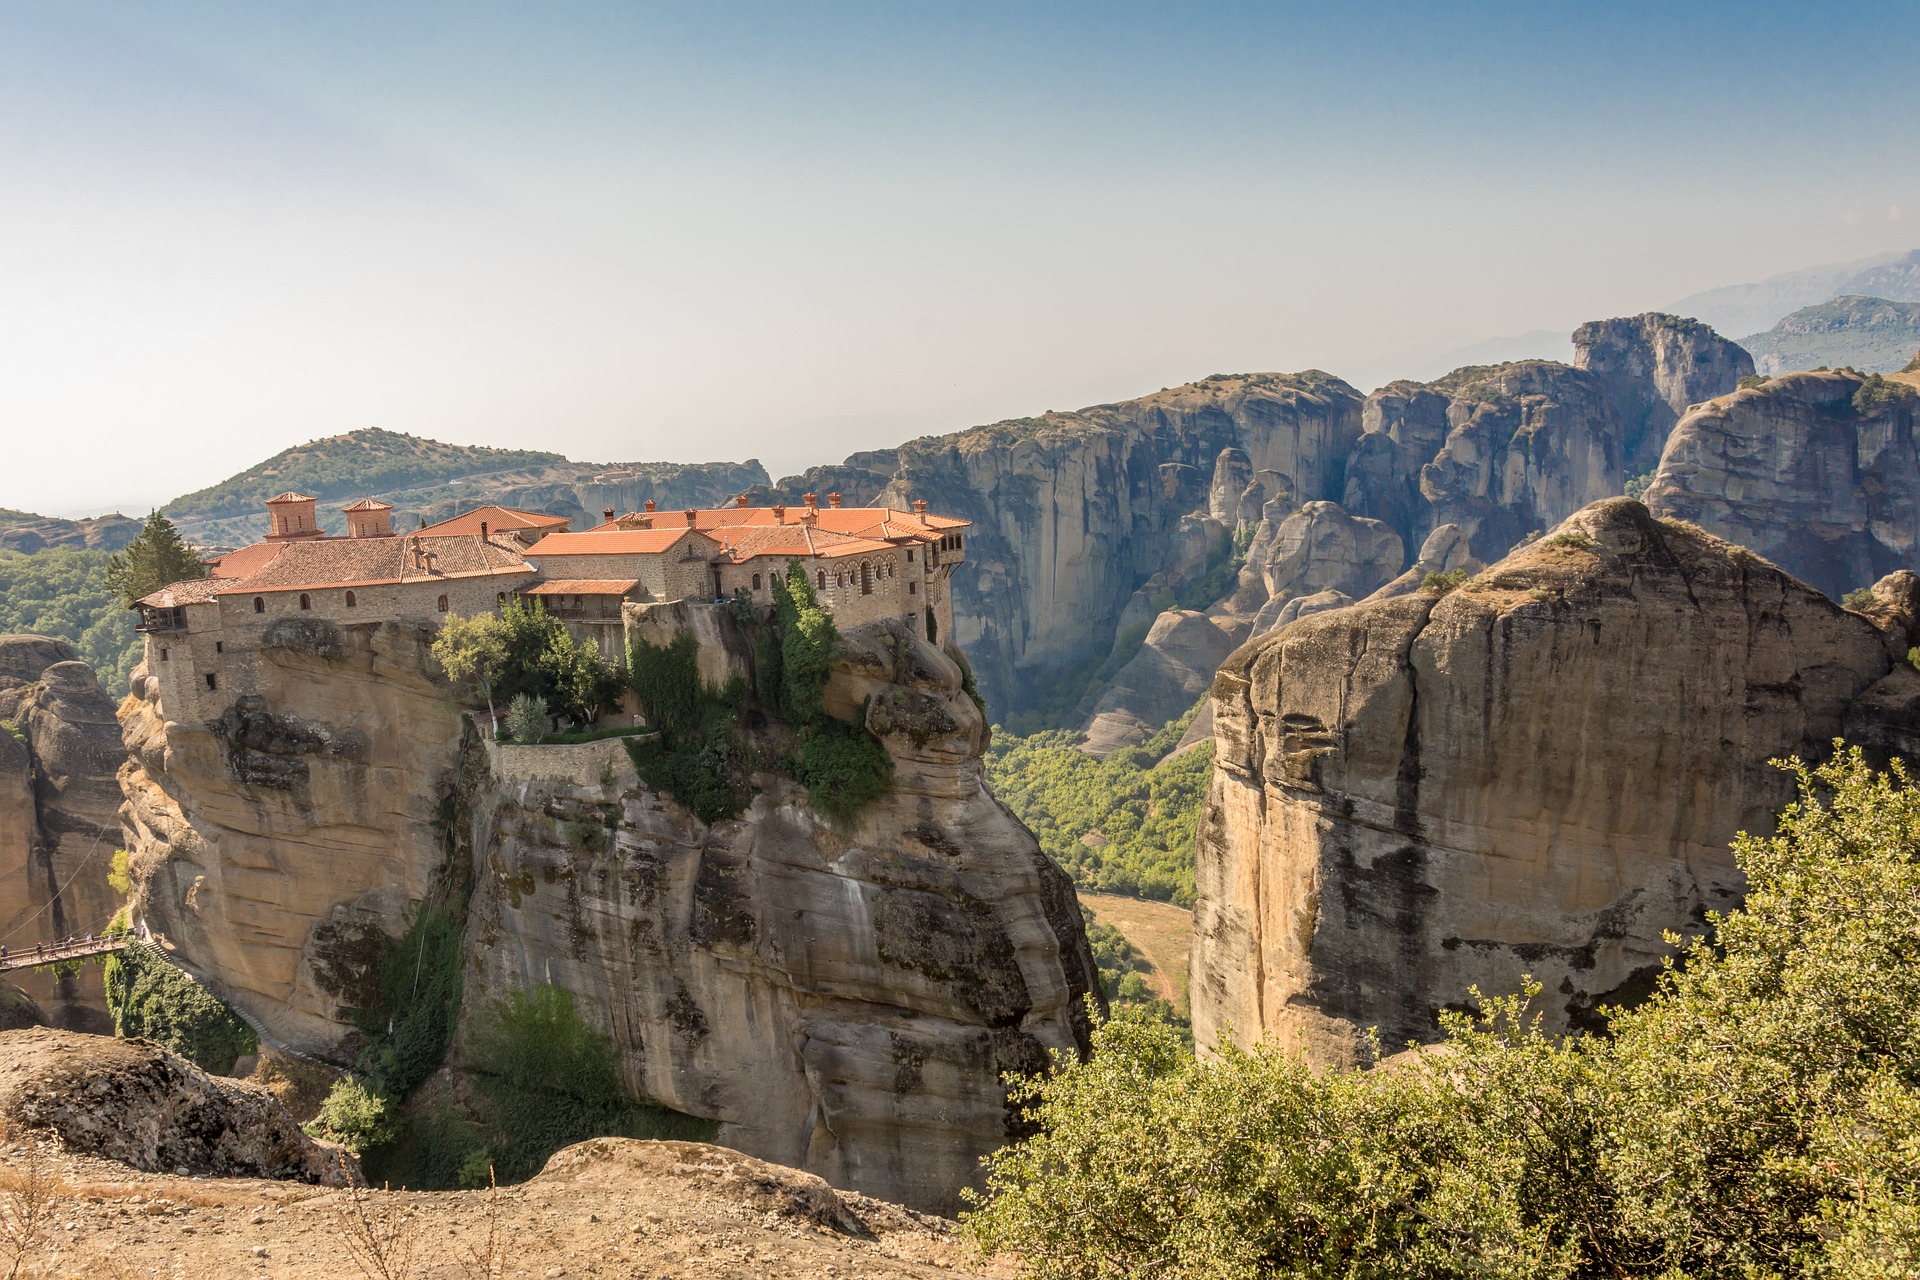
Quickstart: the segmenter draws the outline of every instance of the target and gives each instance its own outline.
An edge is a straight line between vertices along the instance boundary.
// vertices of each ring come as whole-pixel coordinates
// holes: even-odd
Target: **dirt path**
[[[1192,912],[1168,903],[1079,890],[1078,899],[1093,912],[1097,921],[1118,929],[1155,969],[1149,978],[1162,997],[1168,999],[1184,1017],[1189,1014],[1188,985],[1188,963],[1192,934]]]
[[[293,1183],[145,1174],[104,1160],[54,1152],[29,1138],[0,1139],[0,1203],[14,1209],[25,1194],[48,1206],[22,1275],[32,1280],[363,1280],[382,1271],[352,1256],[370,1242],[411,1253],[409,1263],[386,1272],[410,1280],[504,1280],[587,1276],[682,1280],[923,1280],[960,1275],[1007,1277],[1013,1264],[1001,1259],[983,1267],[969,1249],[952,1238],[951,1223],[827,1187],[820,1180],[718,1148],[689,1144],[596,1140],[559,1153],[540,1177],[490,1198],[487,1192],[347,1192]],[[37,1172],[46,1192],[25,1191]]]

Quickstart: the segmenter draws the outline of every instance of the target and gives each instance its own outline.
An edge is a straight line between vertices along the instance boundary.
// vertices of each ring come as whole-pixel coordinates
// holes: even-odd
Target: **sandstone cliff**
[[[1574,331],[1574,367],[1597,376],[1622,426],[1622,451],[1627,473],[1638,477],[1654,469],[1671,428],[1693,405],[1731,391],[1742,377],[1755,373],[1754,361],[1748,351],[1696,320],[1660,313],[1648,313],[1637,316],[1590,322]]]
[[[1675,427],[1646,500],[1657,513],[1693,521],[1717,535],[1755,550],[1835,598],[1894,570],[1920,567],[1920,398],[1908,393],[1920,386],[1920,374],[1892,375],[1870,392],[1861,374],[1840,371],[1788,374],[1699,405]]]
[[[66,642],[41,636],[0,636],[0,789],[0,941],[16,952],[64,937],[103,930],[120,903],[107,882],[113,854],[119,844],[117,768],[123,755],[112,701],[101,691],[92,671]],[[41,973],[21,973],[19,981],[55,1024],[96,1031],[110,1030],[97,969],[60,979]]]
[[[634,1093],[721,1123],[726,1143],[887,1198],[950,1209],[980,1155],[1004,1143],[1014,1123],[1000,1074],[1042,1067],[1050,1050],[1085,1046],[1084,996],[1098,983],[1069,881],[982,785],[985,721],[963,689],[959,659],[900,628],[870,627],[844,637],[826,699],[830,713],[866,719],[895,761],[895,791],[842,829],[823,822],[797,785],[768,772],[743,816],[709,826],[640,782],[618,739],[576,746],[493,746],[463,732],[457,707],[428,668],[428,633],[392,624],[341,626],[316,620],[275,626],[260,654],[259,696],[242,699],[209,724],[169,722],[142,674],[123,717],[132,760],[122,774],[139,909],[185,964],[282,1045],[350,1065],[359,1047],[349,1013],[366,1002],[372,964],[430,888],[471,889],[465,943],[466,1011],[543,981],[574,991],[583,1017],[616,1039]],[[723,607],[636,610],[635,634],[658,640],[684,628],[702,642],[703,672],[716,683],[746,670],[752,654]]]
[[[1915,580],[1908,574],[1882,582],[1875,617],[1849,613],[1754,555],[1620,498],[1592,505],[1443,598],[1422,591],[1303,618],[1242,648],[1222,668],[1212,693],[1217,767],[1198,836],[1192,995],[1196,1039],[1211,1048],[1230,1026],[1243,1039],[1278,1035],[1325,1064],[1355,1061],[1363,1029],[1377,1026],[1386,1049],[1435,1036],[1437,1011],[1466,1001],[1469,986],[1509,992],[1530,972],[1543,982],[1547,1029],[1591,1026],[1595,1008],[1643,991],[1666,952],[1662,930],[1698,931],[1702,911],[1736,902],[1741,889],[1727,846],[1737,830],[1764,831],[1792,788],[1769,757],[1819,753],[1842,729],[1896,736],[1913,703],[1901,655],[1916,633]]]
[[[996,716],[1038,705],[1061,679],[1063,667],[1097,663],[1112,644],[1121,611],[1136,590],[1174,559],[1181,519],[1191,514],[1238,514],[1284,492],[1304,500],[1340,498],[1348,452],[1359,436],[1361,395],[1337,377],[1310,371],[1213,377],[1130,401],[1019,419],[867,453],[781,481],[776,491],[794,502],[802,491],[843,493],[848,502],[929,500],[935,510],[974,520],[966,552],[973,571],[955,584],[956,638],[970,655]]]
[[[542,748],[495,747],[470,817],[476,886],[468,935],[469,1002],[548,980],[580,993],[619,1043],[635,1091],[685,1112],[722,1121],[721,1141],[766,1159],[811,1170],[840,1186],[951,1213],[982,1156],[1018,1132],[1000,1075],[1043,1067],[1049,1051],[1085,1048],[1083,998],[1097,983],[1070,881],[983,786],[984,718],[965,694],[956,657],[899,628],[877,623],[844,636],[826,698],[830,712],[865,718],[895,761],[896,789],[845,827],[829,826],[808,806],[804,789],[770,772],[754,777],[760,791],[742,817],[708,825],[640,782],[617,743],[591,744],[571,763]],[[607,843],[577,839],[583,824],[611,833]]]

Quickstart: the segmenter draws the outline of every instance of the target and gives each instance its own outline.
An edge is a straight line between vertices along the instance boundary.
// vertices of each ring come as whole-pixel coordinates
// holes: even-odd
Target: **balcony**
[[[142,607],[141,618],[135,629],[136,633],[155,634],[186,631],[187,627],[184,607],[175,606],[170,608]]]

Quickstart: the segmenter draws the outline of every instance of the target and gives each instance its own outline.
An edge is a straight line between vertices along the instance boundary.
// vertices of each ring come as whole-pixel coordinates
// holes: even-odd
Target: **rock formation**
[[[115,551],[124,547],[141,531],[141,522],[117,513],[80,519],[48,517],[26,512],[0,509],[0,549],[30,554],[46,549],[91,549]]]
[[[1385,1049],[1436,1036],[1438,1011],[1465,1003],[1469,987],[1511,992],[1529,972],[1545,984],[1541,1007],[1550,1031],[1593,1025],[1595,1008],[1643,992],[1667,950],[1662,930],[1699,931],[1702,911],[1735,903],[1742,889],[1727,847],[1737,830],[1766,831],[1792,783],[1768,758],[1820,754],[1839,733],[1911,734],[1911,683],[1900,657],[1916,635],[1916,582],[1909,574],[1880,583],[1873,615],[1850,613],[1752,554],[1621,498],[1594,504],[1444,597],[1423,591],[1300,619],[1282,632],[1251,641],[1224,664],[1212,692],[1217,767],[1198,835],[1192,994],[1196,1040],[1211,1049],[1230,1025],[1243,1040],[1276,1035],[1326,1064],[1363,1057],[1362,1031],[1377,1026]]]
[[[1574,331],[1574,367],[1597,376],[1622,426],[1622,456],[1628,475],[1642,475],[1654,469],[1671,428],[1693,405],[1726,393],[1755,371],[1753,358],[1746,350],[1698,321],[1659,312],[1589,323]]]
[[[957,651],[938,649],[887,623],[845,635],[826,696],[830,713],[865,717],[896,763],[895,790],[847,827],[832,827],[809,808],[802,788],[769,772],[755,776],[760,792],[742,817],[709,826],[640,783],[617,743],[590,744],[576,765],[555,759],[556,748],[492,748],[493,781],[476,791],[471,822],[477,883],[468,934],[469,1002],[548,980],[580,993],[620,1044],[635,1091],[682,1111],[722,1121],[721,1141],[766,1159],[815,1171],[835,1185],[950,1213],[981,1157],[1019,1130],[1000,1075],[1042,1067],[1050,1051],[1085,1047],[1084,998],[1097,982],[1070,881],[982,784],[985,721],[962,690]],[[597,854],[572,835],[582,823],[610,832],[610,846]]]
[[[1768,375],[1827,368],[1856,368],[1865,373],[1901,371],[1920,344],[1920,302],[1856,295],[1838,296],[1787,315],[1766,332],[1750,335],[1740,341],[1752,353],[1757,371]]]
[[[1248,550],[1235,600],[1264,598],[1252,626],[1252,635],[1268,630],[1289,600],[1329,591],[1356,598],[1368,594],[1393,577],[1404,563],[1404,549],[1399,535],[1381,521],[1351,515],[1336,502],[1311,502],[1277,520],[1279,503],[1270,504]]]
[[[1138,653],[1109,681],[1096,705],[1083,747],[1089,754],[1100,755],[1147,738],[1167,722],[1185,713],[1209,688],[1218,665],[1235,648],[1235,638],[1202,613],[1188,610],[1171,610],[1157,616]]]
[[[92,671],[66,642],[42,636],[0,636],[0,940],[14,952],[71,935],[100,931],[108,924],[120,901],[107,882],[113,855],[119,844],[117,768],[123,755],[113,703],[100,689]],[[19,980],[56,1025],[96,1031],[110,1030],[97,969],[58,979],[42,973],[22,973]]]
[[[1085,1046],[1084,996],[1098,983],[1069,881],[982,785],[986,724],[963,688],[958,649],[938,650],[896,626],[875,625],[844,636],[826,698],[829,713],[865,720],[895,760],[895,790],[845,827],[827,825],[797,785],[769,772],[744,816],[709,826],[639,781],[618,739],[574,746],[496,747],[464,732],[456,705],[428,668],[428,633],[389,623],[348,626],[305,620],[276,625],[259,657],[259,688],[207,724],[167,722],[142,671],[123,724],[134,758],[122,775],[138,907],[186,965],[280,1045],[348,1064],[359,1049],[349,1010],[365,1003],[377,956],[431,886],[468,888],[464,1009],[544,981],[573,990],[583,1016],[617,1041],[635,1094],[722,1123],[723,1142],[878,1195],[950,1210],[979,1158],[1014,1131],[1001,1073],[1042,1067],[1050,1050]],[[714,684],[751,669],[752,651],[725,607],[672,605],[630,609],[633,635],[659,641],[685,630],[701,643],[701,670]]]
[[[359,1177],[356,1163],[340,1146],[308,1137],[282,1105],[261,1086],[213,1077],[168,1050],[142,1039],[122,1040],[47,1029],[0,1031],[0,1119],[13,1131],[46,1131],[56,1136],[66,1151],[101,1156],[150,1172],[278,1179],[334,1185]]]
[[[1716,535],[1748,547],[1835,598],[1897,569],[1920,567],[1920,399],[1911,393],[1920,385],[1920,374],[1892,375],[1869,391],[1862,374],[1841,371],[1789,374],[1697,406],[1675,427],[1645,500],[1658,514],[1693,521]]]
[[[840,491],[848,502],[888,501],[903,507],[914,497],[973,521],[966,554],[974,570],[955,586],[956,627],[996,715],[1031,707],[1061,678],[1062,668],[1098,662],[1113,643],[1119,614],[1133,593],[1170,562],[1182,516],[1211,514],[1217,489],[1225,526],[1242,519],[1241,506],[1289,493],[1297,502],[1341,497],[1347,455],[1359,435],[1361,395],[1345,382],[1316,370],[1298,374],[1220,375],[1127,402],[1004,422],[868,453],[782,480],[765,498]],[[1227,490],[1245,474],[1252,477],[1234,500],[1234,521],[1226,519]]]

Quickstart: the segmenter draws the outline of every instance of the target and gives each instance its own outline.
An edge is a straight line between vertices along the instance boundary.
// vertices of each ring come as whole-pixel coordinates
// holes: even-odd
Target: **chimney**
[[[786,506],[782,505],[775,505],[771,508],[776,524],[783,524],[785,521]]]
[[[603,521],[607,523],[612,523],[615,518],[615,509],[610,506],[602,509]]]
[[[811,492],[803,494],[803,501],[806,508],[812,511],[816,506],[816,494]]]
[[[684,513],[686,521],[686,526],[691,529],[696,527],[697,521],[697,510],[693,508],[687,508]]]
[[[650,514],[655,512],[656,508],[656,502],[652,499],[647,499],[644,503],[644,511]]]
[[[743,509],[748,506],[748,496],[744,492],[736,495],[736,507]]]
[[[484,541],[488,539],[489,535],[489,523],[483,519],[480,523],[480,535]]]
[[[923,516],[927,513],[928,507],[928,503],[923,499],[914,499],[911,504],[913,512],[918,516]]]
[[[828,494],[828,500],[830,508],[837,509],[841,507],[842,503],[842,495],[836,492]]]

